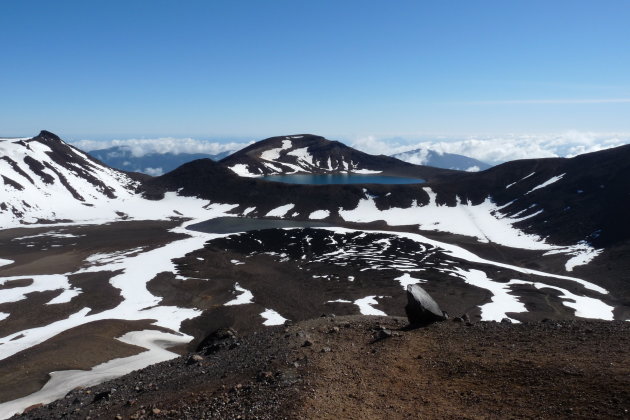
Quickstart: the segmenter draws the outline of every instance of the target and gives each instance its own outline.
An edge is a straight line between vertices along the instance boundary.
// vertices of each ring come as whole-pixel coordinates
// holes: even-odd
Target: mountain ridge
[[[352,148],[340,142],[329,140],[323,137],[310,134],[300,134],[267,138],[251,145],[221,160],[220,163],[242,176],[252,177],[266,175],[296,173],[312,173],[316,174],[337,173],[379,173],[384,175],[403,176],[417,178],[430,179],[456,172],[443,169],[414,165],[389,156],[381,155],[371,155]]]

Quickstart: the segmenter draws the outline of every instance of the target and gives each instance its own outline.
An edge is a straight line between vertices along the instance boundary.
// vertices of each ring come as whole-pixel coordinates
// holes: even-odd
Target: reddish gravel
[[[208,419],[380,419],[433,418],[437,419],[518,418],[630,418],[630,324],[625,322],[557,321],[517,324],[486,322],[469,325],[450,321],[415,330],[406,330],[404,318],[349,316],[318,318],[287,327],[268,328],[245,336],[215,341],[211,350],[156,365],[91,389],[77,389],[60,401],[31,411],[22,418],[132,419],[149,418]]]

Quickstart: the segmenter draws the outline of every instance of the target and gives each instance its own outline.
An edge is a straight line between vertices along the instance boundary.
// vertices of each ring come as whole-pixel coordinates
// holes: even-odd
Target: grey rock
[[[392,331],[386,328],[381,328],[376,334],[376,339],[379,340],[385,339],[391,337],[392,335]]]
[[[429,294],[418,284],[415,284],[407,286],[407,296],[408,302],[405,309],[409,323],[413,326],[424,326],[436,322],[443,321],[446,319],[445,314]]]

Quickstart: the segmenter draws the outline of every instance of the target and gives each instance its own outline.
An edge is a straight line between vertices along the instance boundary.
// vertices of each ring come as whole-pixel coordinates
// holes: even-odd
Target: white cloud
[[[155,168],[147,167],[149,168],[145,168],[142,172],[152,176],[159,176],[163,174],[163,170],[161,167]]]
[[[452,153],[471,157],[490,164],[495,164],[518,159],[553,157],[570,157],[580,154],[597,151],[630,143],[630,133],[604,133],[582,132],[572,130],[558,134],[515,134],[498,136],[436,137],[431,138],[407,136],[393,138],[382,136],[365,136],[344,142],[353,147],[368,153],[390,155],[421,149],[420,153],[407,155],[405,160],[418,164],[424,164],[429,149],[439,153]],[[197,153],[216,154],[226,151],[232,152],[247,146],[253,142],[222,142],[184,138],[165,137],[152,139],[121,139],[105,141],[82,140],[71,143],[81,149],[88,151],[116,146],[128,146],[135,157],[139,157],[149,153]]]
[[[102,141],[94,140],[82,140],[71,142],[71,144],[85,151],[89,151],[119,146],[124,146],[129,148],[135,157],[140,157],[149,153],[172,153],[176,154],[185,153],[195,153],[216,154],[228,151],[232,152],[240,149],[252,143],[240,142],[220,142],[203,140],[199,140],[191,138],[183,138],[163,137],[165,138],[145,139],[119,139]]]
[[[472,136],[465,138],[453,138],[434,140],[402,138],[389,139],[370,136],[358,138],[349,143],[354,147],[368,153],[392,155],[418,149],[423,149],[419,155],[407,155],[412,163],[421,163],[426,154],[426,150],[433,150],[440,153],[452,153],[471,157],[490,164],[496,164],[512,160],[532,158],[559,157],[571,157],[581,154],[597,151],[630,143],[630,133],[596,133],[588,132],[568,131],[560,134],[485,136]]]

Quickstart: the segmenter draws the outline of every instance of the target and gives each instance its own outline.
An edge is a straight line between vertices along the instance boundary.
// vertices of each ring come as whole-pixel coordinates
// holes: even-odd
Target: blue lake
[[[334,184],[365,184],[369,183],[380,184],[412,184],[425,183],[422,179],[379,175],[377,174],[290,174],[288,175],[270,175],[262,177],[262,179],[270,181],[297,184],[313,184],[317,185]]]

